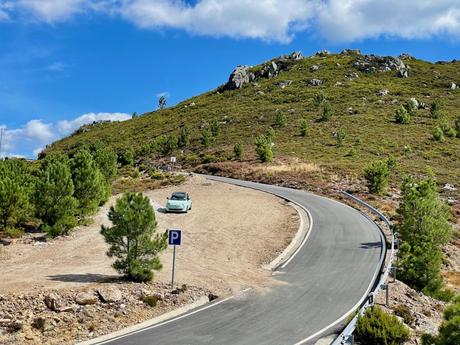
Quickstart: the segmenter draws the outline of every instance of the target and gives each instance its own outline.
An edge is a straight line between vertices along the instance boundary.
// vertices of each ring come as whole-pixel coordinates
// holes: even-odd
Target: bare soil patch
[[[171,187],[145,192],[152,200],[157,212],[158,230],[163,231],[169,228],[183,229],[183,244],[177,248],[177,282],[205,287],[221,296],[249,287],[266,287],[273,283],[270,273],[262,269],[261,265],[270,261],[288,245],[298,228],[299,220],[297,212],[283,201],[271,195],[231,185],[209,181],[202,177],[192,176],[183,186]],[[56,239],[45,243],[25,244],[16,244],[5,247],[0,257],[0,269],[2,276],[0,283],[0,293],[28,291],[35,289],[72,287],[113,280],[120,276],[111,268],[111,260],[105,253],[107,247],[99,233],[101,224],[108,224],[107,211],[116,198],[114,197],[95,215],[93,225],[79,227],[70,237]],[[193,202],[193,210],[186,214],[166,214],[163,210],[167,197],[172,191],[183,190],[190,192]],[[171,275],[172,249],[168,248],[162,255],[163,270],[156,274],[155,281],[169,283]]]

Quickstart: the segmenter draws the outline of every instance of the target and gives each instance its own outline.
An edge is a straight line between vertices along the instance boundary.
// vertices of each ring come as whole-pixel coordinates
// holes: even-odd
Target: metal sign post
[[[168,231],[168,243],[169,245],[173,245],[173,257],[172,272],[171,289],[174,290],[175,269],[176,246],[181,244],[181,230],[173,229],[172,229]]]

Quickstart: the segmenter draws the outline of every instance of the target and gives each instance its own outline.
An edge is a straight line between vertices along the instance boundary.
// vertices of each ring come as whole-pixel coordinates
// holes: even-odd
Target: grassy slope
[[[439,120],[429,118],[429,110],[419,110],[417,116],[410,125],[400,125],[393,122],[393,113],[398,106],[412,97],[428,104],[437,99],[441,101],[443,110],[451,123],[460,113],[460,90],[449,90],[450,82],[460,83],[460,62],[444,64],[433,64],[418,60],[405,61],[411,68],[409,78],[397,78],[394,71],[369,74],[359,73],[361,78],[349,81],[345,76],[349,71],[357,71],[350,65],[356,58],[344,55],[331,55],[326,57],[314,57],[294,62],[289,70],[272,79],[261,79],[257,81],[258,87],[253,84],[245,86],[242,90],[229,91],[219,94],[214,91],[189,99],[171,108],[147,114],[141,117],[125,122],[98,125],[88,132],[68,137],[53,144],[47,151],[72,151],[81,144],[101,140],[107,142],[119,150],[129,147],[136,148],[162,134],[177,134],[179,125],[186,124],[192,129],[192,144],[185,152],[201,153],[205,150],[200,143],[200,126],[214,118],[228,122],[222,126],[222,134],[208,152],[224,150],[230,153],[236,140],[245,143],[247,153],[252,155],[254,139],[258,133],[264,133],[269,126],[274,126],[276,110],[284,110],[288,118],[287,127],[276,130],[275,145],[275,156],[294,156],[348,173],[359,173],[369,161],[392,154],[401,162],[401,172],[422,172],[430,165],[441,182],[460,183],[460,138],[449,138],[443,143],[431,140],[431,131]],[[321,90],[333,104],[334,116],[329,122],[318,122],[319,111],[314,104],[314,96]],[[343,147],[337,147],[331,133],[342,127],[348,132]],[[310,121],[310,131],[307,137],[298,136],[300,120],[304,117]],[[323,85],[315,87],[309,86],[308,81],[313,78],[323,79]],[[275,84],[285,80],[293,80],[292,85],[282,89]],[[389,89],[390,95],[383,97],[377,95],[378,89]],[[311,72],[309,67],[314,64],[322,65],[319,71]],[[348,114],[349,106],[360,112],[355,115]],[[334,86],[337,81],[342,82],[343,86]],[[197,105],[190,107],[184,106],[192,102]],[[287,109],[294,109],[295,113],[287,113]],[[264,95],[256,94],[262,90]],[[349,156],[351,149],[355,154]],[[377,102],[383,100],[383,104]]]

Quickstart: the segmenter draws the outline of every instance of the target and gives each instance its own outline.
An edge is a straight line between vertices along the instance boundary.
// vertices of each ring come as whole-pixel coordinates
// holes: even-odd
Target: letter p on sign
[[[168,244],[171,245],[180,245],[181,243],[181,230],[171,229],[173,230],[169,230],[168,235]]]

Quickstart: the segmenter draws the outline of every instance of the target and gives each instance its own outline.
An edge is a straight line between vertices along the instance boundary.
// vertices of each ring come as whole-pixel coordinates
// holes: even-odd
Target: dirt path
[[[155,205],[159,231],[164,231],[169,228],[183,228],[183,245],[177,248],[177,282],[204,287],[223,295],[249,287],[268,287],[274,282],[269,273],[261,268],[261,265],[270,261],[287,246],[298,228],[299,221],[297,212],[280,199],[264,193],[220,183],[208,181],[201,177],[193,176],[182,186],[168,188],[147,192]],[[25,291],[35,289],[73,287],[102,281],[119,276],[110,266],[111,260],[105,255],[106,245],[99,233],[100,225],[108,223],[107,216],[108,206],[116,200],[112,198],[110,202],[99,211],[91,225],[80,228],[69,237],[52,241],[42,245],[18,244],[6,247],[0,257],[0,270],[2,277],[0,284],[0,293]],[[178,189],[190,192],[193,202],[193,210],[187,214],[166,214],[161,212],[167,196]],[[172,251],[170,247],[160,257],[165,268],[156,274],[155,280],[162,282],[169,282],[171,274]]]

